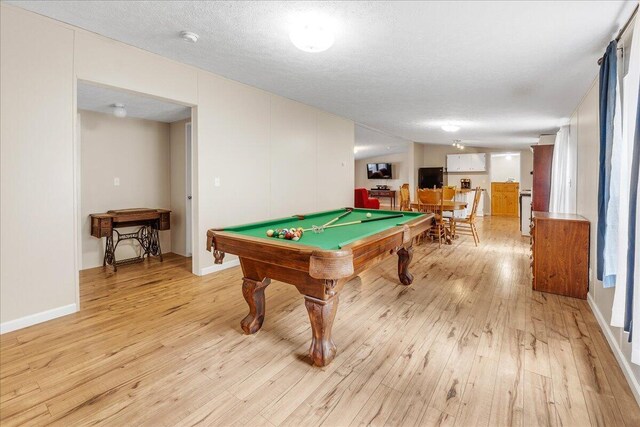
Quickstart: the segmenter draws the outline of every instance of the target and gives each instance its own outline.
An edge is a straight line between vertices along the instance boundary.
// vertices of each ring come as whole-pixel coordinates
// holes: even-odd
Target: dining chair
[[[442,190],[443,192],[443,197],[444,201],[454,201],[456,193],[456,186],[443,186]],[[454,211],[445,211],[442,216],[450,221],[451,229],[453,231],[455,226],[452,221],[454,216]]]
[[[402,211],[411,211],[410,192],[409,185],[410,184],[406,183],[400,187],[400,203],[399,210]]]
[[[421,212],[429,212],[434,213],[434,221],[431,228],[428,232],[432,238],[438,238],[439,246],[441,248],[442,241],[446,239],[446,226],[443,215],[443,193],[441,189],[418,189],[417,194],[418,210]]]
[[[482,189],[478,186],[475,190],[475,193],[471,210],[469,215],[465,218],[454,218],[454,226],[457,234],[470,235],[473,237],[476,248],[479,242],[479,237],[476,226],[476,216],[477,210],[479,203]]]
[[[444,186],[443,189],[443,199],[446,201],[453,201],[455,197],[457,188],[455,187],[457,186]]]

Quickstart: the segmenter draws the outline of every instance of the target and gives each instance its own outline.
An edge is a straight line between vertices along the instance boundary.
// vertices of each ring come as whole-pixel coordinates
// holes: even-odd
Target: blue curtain
[[[638,184],[640,173],[640,94],[639,92],[638,105],[638,109],[636,114],[635,133],[630,181],[629,218],[628,238],[627,259],[628,267],[626,281],[626,293],[627,297],[626,302],[624,324],[624,330],[628,332],[632,331],[632,322],[634,290],[634,276],[635,268],[640,267],[635,265],[636,241],[636,230],[638,206]],[[631,341],[631,332],[629,335],[629,341]]]
[[[598,203],[597,244],[596,248],[597,254],[597,278],[602,282],[603,278],[605,235],[607,207],[609,200],[609,184],[611,172],[611,157],[613,134],[613,123],[616,95],[617,67],[617,43],[614,39],[607,47],[600,69],[599,89],[600,139],[599,168]]]

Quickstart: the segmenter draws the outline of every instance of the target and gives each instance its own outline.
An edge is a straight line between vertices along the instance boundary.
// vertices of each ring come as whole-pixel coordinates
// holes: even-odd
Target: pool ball
[[[273,237],[274,235],[274,230],[269,229],[266,233],[268,237]]]
[[[366,216],[367,218],[371,218],[372,216],[372,214],[371,213],[367,213]]]

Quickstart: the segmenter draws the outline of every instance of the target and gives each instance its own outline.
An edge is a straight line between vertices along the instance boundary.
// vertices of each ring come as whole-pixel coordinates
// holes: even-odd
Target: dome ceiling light
[[[305,52],[316,53],[322,52],[328,49],[334,44],[335,38],[334,33],[328,20],[322,19],[318,16],[314,15],[309,15],[295,24],[290,34],[290,40],[297,48]]]
[[[447,124],[440,127],[445,131],[448,132],[456,132],[460,130],[460,126],[458,126],[451,124]]]

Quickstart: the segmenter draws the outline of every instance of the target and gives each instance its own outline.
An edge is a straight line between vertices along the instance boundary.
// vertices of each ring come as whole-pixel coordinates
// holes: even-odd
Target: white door
[[[185,164],[186,177],[185,181],[186,185],[185,217],[185,230],[186,234],[185,241],[185,249],[187,257],[192,255],[192,148],[191,127],[191,123],[187,123],[185,127],[185,142],[186,149],[185,158],[186,166]]]

